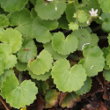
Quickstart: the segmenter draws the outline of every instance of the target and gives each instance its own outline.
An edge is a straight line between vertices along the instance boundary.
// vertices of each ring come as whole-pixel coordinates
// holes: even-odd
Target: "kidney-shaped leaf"
[[[87,77],[85,70],[82,66],[81,64],[77,64],[73,66],[70,68],[70,66],[69,62],[65,59],[61,59],[57,61],[56,61],[52,69],[52,74],[51,72],[52,76],[53,80],[54,78],[54,82],[59,90],[65,92],[70,92],[79,90],[83,85],[85,80],[86,80],[86,75]]]
[[[46,74],[44,73],[49,72],[50,68],[51,70],[53,59],[51,55],[48,51],[44,50],[43,50],[35,60],[29,62],[28,65],[29,68],[32,73],[37,75]]]
[[[76,50],[78,46],[78,41],[76,37],[72,34],[69,35],[65,38],[63,34],[64,33],[59,32],[57,33],[55,33],[52,40],[52,46],[55,51],[62,55],[67,55],[75,51],[76,51]]]

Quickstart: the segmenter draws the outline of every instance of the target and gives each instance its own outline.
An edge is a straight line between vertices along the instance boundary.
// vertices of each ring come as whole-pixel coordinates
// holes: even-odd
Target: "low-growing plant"
[[[73,101],[81,95],[85,94],[91,90],[92,84],[92,77],[96,76],[102,73],[105,80],[110,81],[110,24],[110,10],[109,8],[110,4],[110,0],[47,0],[0,0],[0,94],[6,101],[12,107],[19,109],[19,108],[28,106],[33,103],[36,98],[37,100],[37,94],[43,94],[45,98],[46,104],[45,108],[49,108],[55,105],[59,96],[60,92],[69,93],[65,97],[63,101],[60,103],[61,107],[65,107],[69,108],[72,104]],[[107,45],[102,47],[99,44],[100,40],[104,38],[108,40]],[[101,36],[99,33],[101,33],[101,31],[107,33]],[[100,27],[100,31],[96,30]],[[94,28],[91,26],[94,25]]]

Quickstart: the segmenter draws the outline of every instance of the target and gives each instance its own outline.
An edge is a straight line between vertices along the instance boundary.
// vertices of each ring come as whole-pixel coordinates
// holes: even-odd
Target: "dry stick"
[[[3,99],[0,97],[0,101],[6,110],[10,110],[7,106]]]

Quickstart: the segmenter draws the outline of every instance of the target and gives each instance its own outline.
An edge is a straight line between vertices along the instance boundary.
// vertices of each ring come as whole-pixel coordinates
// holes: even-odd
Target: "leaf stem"
[[[0,101],[4,107],[5,109],[6,110],[10,110],[5,102],[2,98],[3,97],[0,97]]]

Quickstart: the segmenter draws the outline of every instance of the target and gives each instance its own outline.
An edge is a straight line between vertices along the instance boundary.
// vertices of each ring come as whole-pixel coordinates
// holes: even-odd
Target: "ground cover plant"
[[[0,110],[46,110],[88,110],[108,110],[110,107],[109,101],[110,101],[110,49],[110,0],[44,0],[0,0],[0,100],[1,104],[0,106]]]

